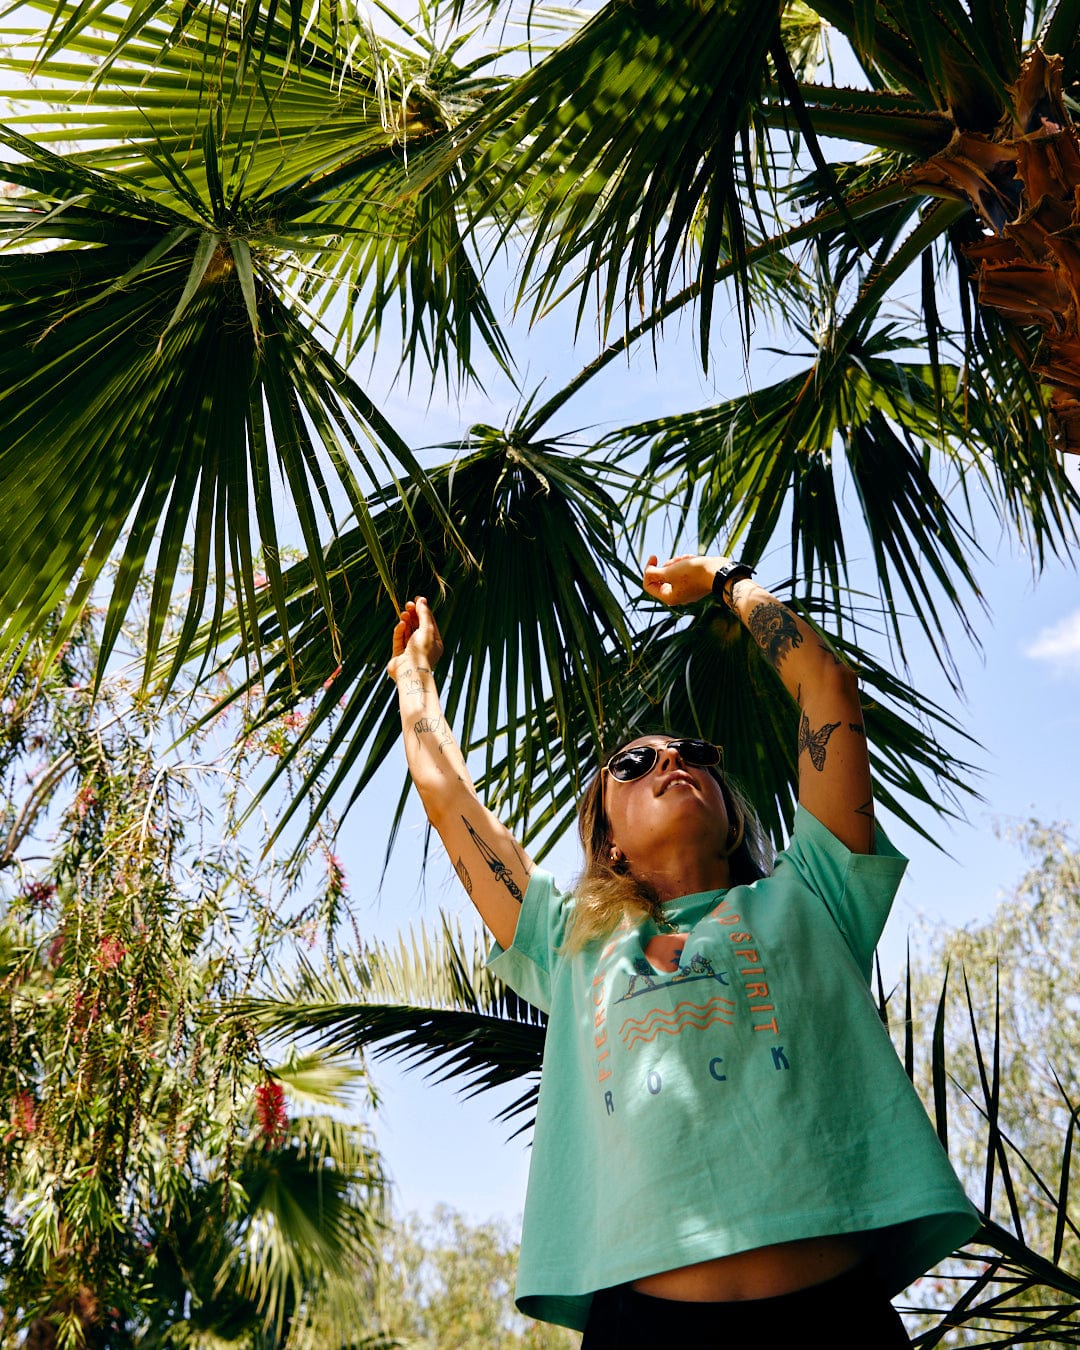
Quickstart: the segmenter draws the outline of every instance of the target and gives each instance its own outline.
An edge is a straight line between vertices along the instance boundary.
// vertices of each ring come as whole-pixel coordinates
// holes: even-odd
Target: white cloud
[[[1077,610],[1053,626],[1043,629],[1025,649],[1024,654],[1031,659],[1048,662],[1059,668],[1080,670],[1080,610]]]

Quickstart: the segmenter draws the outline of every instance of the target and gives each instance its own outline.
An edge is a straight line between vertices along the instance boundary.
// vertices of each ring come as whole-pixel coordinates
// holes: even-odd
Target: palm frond
[[[272,997],[246,1000],[235,1009],[270,1034],[304,1037],[332,1054],[366,1049],[376,1058],[393,1058],[437,1081],[460,1080],[460,1090],[467,1096],[523,1078],[530,1080],[522,1095],[497,1117],[508,1121],[527,1116],[520,1129],[531,1127],[546,1027],[545,1015],[524,1001],[486,969],[478,940],[468,946],[459,930],[444,918],[437,934],[425,928],[400,935],[396,948],[378,943],[320,972],[304,962],[296,973],[276,980]]]
[[[608,668],[612,653],[630,645],[623,605],[608,578],[630,579],[613,531],[618,509],[606,485],[622,478],[552,443],[525,444],[492,428],[474,427],[469,454],[431,473],[441,503],[436,513],[420,495],[407,493],[402,506],[392,490],[380,494],[374,516],[378,550],[388,558],[396,594],[430,596],[447,646],[439,678],[447,717],[457,723],[462,744],[481,743],[486,772],[497,758],[496,726],[509,738],[511,768],[522,776],[514,797],[513,812],[527,814],[533,765],[551,760],[557,741],[578,716],[599,740],[607,711]],[[378,575],[365,535],[347,531],[319,563],[331,578],[331,610],[338,618],[341,640],[328,630],[310,562],[299,563],[287,573],[289,650],[267,660],[265,674],[269,718],[310,697],[313,712],[302,735],[281,760],[271,783],[290,770],[295,758],[316,736],[329,733],[325,745],[280,826],[316,791],[316,815],[339,793],[352,803],[399,740],[400,720],[384,671],[393,620],[370,603]],[[438,532],[442,512],[452,521],[477,562],[473,567]],[[275,615],[263,628],[264,645],[281,641],[282,630]]]
[[[107,662],[140,576],[154,566],[147,667],[155,661],[185,539],[193,539],[193,573],[185,626],[174,652],[179,666],[216,590],[208,639],[219,634],[225,590],[234,581],[244,639],[257,643],[258,633],[248,622],[262,601],[255,559],[262,551],[269,596],[282,617],[281,527],[271,483],[274,465],[285,481],[332,635],[335,623],[322,556],[323,533],[338,528],[331,483],[357,519],[382,585],[391,582],[362,489],[403,471],[445,527],[417,459],[366,395],[322,347],[277,292],[272,263],[230,214],[219,190],[204,202],[180,170],[177,196],[144,195],[119,178],[65,161],[8,129],[4,137],[26,160],[2,166],[1,175],[24,190],[0,211],[0,231],[10,244],[0,263],[0,407],[7,432],[0,456],[3,521],[9,544],[0,567],[0,645],[8,655],[66,600],[67,627],[74,623],[114,549],[123,546],[101,645],[101,662]]]
[[[251,63],[252,24],[237,25],[226,7],[210,6],[198,33],[174,43],[167,20],[146,23],[116,57],[111,45],[125,30],[124,20],[102,14],[98,29],[70,35],[63,60],[50,61],[46,86],[27,85],[14,99],[33,108],[11,122],[32,125],[38,141],[78,142],[72,159],[117,171],[149,192],[169,192],[182,172],[196,201],[210,194],[212,180],[235,222],[276,252],[279,284],[294,290],[318,319],[334,326],[347,354],[381,335],[383,322],[399,316],[409,367],[423,359],[436,371],[472,374],[474,340],[478,337],[505,368],[509,352],[481,280],[482,270],[461,228],[459,194],[466,166],[455,164],[423,194],[402,195],[396,186],[410,155],[446,136],[503,83],[480,72],[481,61],[459,66],[454,58],[470,34],[439,38],[396,19],[389,36],[325,7],[316,8],[298,47],[289,11],[270,10],[257,37],[259,62]],[[36,68],[30,55],[2,63],[26,80]],[[200,152],[211,127],[214,158]],[[30,33],[21,45],[32,49],[37,36]],[[487,192],[482,179],[469,193]]]
[[[972,559],[978,553],[971,522],[956,514],[931,471],[930,446],[970,440],[957,369],[944,370],[946,401],[939,404],[930,370],[894,355],[907,344],[898,330],[886,328],[849,343],[841,353],[827,350],[805,371],[711,409],[652,421],[611,434],[607,443],[631,452],[648,448],[650,473],[671,480],[683,500],[696,482],[701,487],[697,536],[727,540],[727,548],[755,563],[772,544],[787,506],[791,506],[790,541],[792,574],[818,578],[842,611],[852,543],[841,523],[839,466],[844,464],[856,488],[880,586],[882,604],[902,653],[904,649],[898,591],[932,639],[943,631],[937,597],[943,597],[970,628],[965,608],[980,592]]]
[[[713,272],[726,257],[745,258],[744,206],[736,171],[752,108],[766,80],[767,52],[780,30],[776,12],[728,2],[700,8],[663,0],[644,9],[609,2],[567,41],[496,97],[468,127],[464,148],[482,147],[478,168],[505,164],[500,184],[480,206],[482,212],[497,210],[509,222],[529,220],[530,236],[523,264],[523,289],[535,282],[535,306],[540,309],[552,298],[557,278],[580,267],[582,278],[599,277],[600,313],[608,323],[619,304],[630,305],[647,286],[652,307],[663,304],[673,277],[681,268],[701,281],[701,333],[707,336],[711,317]],[[417,166],[418,181],[443,170],[444,158],[438,154]]]

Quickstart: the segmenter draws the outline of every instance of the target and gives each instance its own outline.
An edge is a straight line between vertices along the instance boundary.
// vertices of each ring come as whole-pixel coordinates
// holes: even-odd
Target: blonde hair
[[[563,948],[570,954],[580,950],[588,943],[610,933],[624,916],[637,923],[648,917],[659,923],[664,919],[659,893],[649,882],[632,874],[624,857],[613,861],[610,825],[603,808],[602,771],[589,783],[578,807],[578,829],[586,864],[574,887],[574,907]],[[715,768],[707,771],[717,780],[723,794],[728,817],[734,824],[734,833],[726,851],[731,885],[745,884],[770,874],[773,854],[754,811],[738,787]]]

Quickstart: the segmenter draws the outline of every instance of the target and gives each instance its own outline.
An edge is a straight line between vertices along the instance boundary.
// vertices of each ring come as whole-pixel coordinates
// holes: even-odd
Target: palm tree
[[[0,263],[0,651],[13,665],[46,630],[58,651],[90,596],[106,600],[103,671],[142,576],[152,590],[147,670],[239,650],[268,694],[267,718],[309,696],[318,703],[305,736],[329,735],[294,804],[357,798],[398,736],[382,680],[387,620],[403,595],[444,588],[448,632],[447,703],[467,743],[483,747],[486,793],[540,852],[561,830],[595,745],[650,717],[720,739],[776,835],[791,817],[793,767],[781,749],[794,735],[758,735],[732,712],[753,701],[779,730],[791,711],[737,627],[715,610],[675,618],[644,605],[634,588],[631,541],[655,511],[777,572],[776,547],[790,539],[787,586],[862,667],[871,691],[877,794],[916,823],[963,792],[967,767],[938,743],[962,728],[872,658],[875,623],[897,641],[923,630],[949,663],[947,629],[954,616],[975,636],[980,602],[976,497],[1040,560],[1075,545],[1078,495],[1062,454],[1078,445],[1072,210],[1079,158],[1065,90],[1080,76],[1076,3],[1002,0],[755,4],[612,0],[553,34],[539,8],[507,47],[504,6],[423,6],[415,26],[378,3],[372,23],[315,0],[150,0],[104,7],[89,0],[31,0],[40,22],[7,36],[10,95]],[[525,387],[503,426],[471,427],[442,464],[418,456],[355,379],[360,359],[392,347],[415,380],[473,381],[485,361],[516,371],[503,314],[485,289],[488,261],[503,245],[515,258],[518,308],[540,326],[568,313],[601,336],[578,375],[552,394]],[[594,377],[639,343],[661,343],[664,325],[693,316],[702,367],[716,365],[719,286],[731,287],[748,350],[765,315],[802,362],[775,383],[713,405],[617,428],[588,446],[564,429]],[[502,994],[456,977],[469,1021],[450,1028],[428,1008],[440,965],[433,951],[408,1008],[396,992],[363,1036],[398,1034],[424,1058],[441,1045],[483,1074],[518,1072],[538,1040],[528,1009],[496,1017]],[[165,619],[188,542],[195,562],[180,635],[165,641]],[[858,595],[848,559],[866,542],[877,570],[878,600]],[[292,520],[305,556],[287,566],[281,552]],[[829,40],[845,73],[823,80]],[[845,485],[858,504],[857,523],[839,509]],[[62,602],[66,618],[53,633],[45,616]]]
[[[323,721],[347,705],[316,779],[355,797],[387,752],[393,734],[379,681],[383,622],[402,595],[443,585],[453,598],[452,700],[467,740],[485,744],[488,791],[540,848],[563,827],[584,760],[651,709],[724,738],[726,710],[710,721],[697,694],[723,668],[734,693],[769,679],[724,620],[702,613],[685,629],[633,601],[630,535],[654,510],[697,511],[697,534],[759,561],[790,527],[790,575],[809,614],[831,614],[838,641],[863,654],[875,620],[852,592],[847,560],[861,529],[874,557],[884,621],[901,647],[912,622],[933,637],[948,666],[944,605],[975,633],[977,542],[969,494],[981,493],[1039,559],[1073,542],[1078,496],[1052,438],[1068,421],[1059,395],[1052,421],[1038,372],[1058,368],[1069,343],[1056,329],[1038,353],[1033,330],[973,304],[972,246],[981,251],[982,293],[1001,296],[1014,221],[1031,165],[1073,141],[1054,71],[1068,82],[1075,57],[1070,4],[696,6],[679,0],[605,8],[549,39],[498,48],[506,15],[478,10],[471,29],[433,7],[413,26],[383,7],[369,24],[322,5],[147,4],[103,12],[86,0],[33,0],[43,22],[9,37],[13,95],[0,285],[3,520],[9,545],[0,568],[0,642],[13,654],[66,595],[70,625],[118,553],[102,650],[106,662],[141,574],[154,584],[147,669],[237,640],[278,709],[303,694],[323,693]],[[480,348],[509,371],[513,357],[483,277],[496,240],[520,251],[520,298],[537,320],[562,296],[587,320],[593,295],[607,343],[564,388],[543,400],[527,391],[505,427],[472,428],[462,464],[426,469],[349,372],[357,356],[392,343],[409,373],[471,380]],[[804,367],[773,386],[710,407],[618,429],[589,447],[550,429],[600,369],[684,311],[697,313],[701,362],[709,363],[716,286],[734,285],[745,324],[768,310],[806,352]],[[879,789],[894,806],[950,800],[965,766],[936,746],[943,713],[878,671]],[[770,809],[775,833],[791,815],[791,764],[732,746],[729,761]],[[184,629],[165,653],[159,638],[185,540],[195,551]],[[818,80],[826,35],[846,39],[854,90]],[[902,323],[891,304],[915,263],[923,276],[921,321]],[[1040,295],[1062,292],[1065,244],[1045,247]],[[282,537],[295,520],[304,562],[282,567]],[[983,142],[993,198],[964,169]],[[524,529],[551,541],[542,561],[513,547]],[[853,485],[862,521],[842,523],[838,493]],[[861,146],[857,158],[824,157],[824,136]],[[385,614],[356,597],[385,593]],[[1031,55],[1037,37],[1061,62]]]

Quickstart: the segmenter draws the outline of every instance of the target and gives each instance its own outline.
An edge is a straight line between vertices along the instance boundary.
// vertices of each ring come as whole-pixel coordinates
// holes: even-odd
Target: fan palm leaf
[[[854,484],[885,612],[901,653],[904,649],[902,613],[906,604],[931,638],[940,642],[944,627],[937,600],[942,596],[970,629],[969,604],[980,597],[977,548],[970,496],[960,496],[957,509],[950,504],[951,479],[978,484],[1030,525],[1042,543],[1061,546],[1074,538],[1073,514],[1080,503],[1076,488],[1041,436],[1024,452],[988,459],[979,449],[1011,442],[1019,415],[1031,409],[1029,384],[990,399],[990,383],[970,370],[903,359],[911,342],[896,326],[848,335],[843,347],[822,352],[809,367],[775,384],[699,412],[658,419],[612,433],[607,442],[618,455],[648,450],[650,475],[673,483],[668,498],[689,500],[689,489],[699,485],[698,538],[724,537],[727,548],[755,563],[773,543],[788,512],[792,574],[820,577],[841,610],[843,584],[850,584],[851,525],[842,525],[840,496],[846,483]],[[977,388],[987,393],[986,402],[973,396]],[[1035,499],[1044,504],[1040,512],[1031,511]]]
[[[407,494],[404,510],[391,489],[372,499],[379,553],[387,558],[396,594],[432,597],[447,647],[440,673],[446,716],[459,723],[463,744],[480,746],[486,773],[501,754],[494,730],[504,737],[515,780],[511,813],[527,819],[538,762],[550,762],[555,742],[577,717],[601,739],[612,652],[629,647],[623,600],[611,583],[631,584],[613,526],[619,511],[609,487],[625,483],[625,475],[589,464],[558,444],[519,442],[515,435],[479,425],[472,431],[468,454],[430,473],[440,501],[435,511],[419,494]],[[268,720],[309,698],[314,703],[306,728],[283,755],[268,789],[317,736],[328,735],[279,829],[315,790],[317,800],[309,826],[339,792],[352,803],[400,740],[400,718],[384,673],[392,622],[371,600],[379,582],[375,560],[362,530],[345,532],[320,562],[328,575],[340,639],[327,627],[310,560],[298,564],[288,572],[288,645],[233,691],[233,698],[265,677]],[[444,514],[477,562],[472,566],[438,527]],[[284,634],[276,616],[264,624],[261,642],[272,649]]]
[[[33,127],[38,141],[78,142],[70,158],[123,173],[149,192],[167,192],[175,188],[175,166],[181,166],[196,198],[204,199],[216,174],[231,210],[276,249],[278,286],[295,290],[319,320],[333,324],[348,354],[381,335],[383,319],[399,313],[409,364],[424,356],[434,370],[471,372],[475,334],[504,367],[509,353],[462,232],[456,198],[470,165],[456,163],[421,196],[404,196],[394,188],[410,155],[446,135],[502,81],[481,75],[488,56],[459,67],[455,59],[470,33],[448,40],[387,13],[388,35],[324,7],[313,14],[298,48],[288,14],[271,12],[263,21],[257,66],[247,58],[252,24],[238,24],[224,8],[210,8],[198,33],[172,43],[167,17],[146,24],[124,44],[121,58],[108,59],[125,26],[122,19],[102,14],[94,32],[80,31],[68,38],[64,58],[50,61],[46,85],[31,83],[37,34],[24,33],[20,47],[26,54],[3,64],[26,83],[9,97],[32,109],[8,120]],[[207,126],[213,126],[218,151],[212,162],[200,153]],[[488,190],[482,179],[470,193]],[[57,7],[35,0],[48,13]]]
[[[317,970],[303,962],[296,972],[276,979],[271,997],[243,1000],[234,1010],[272,1035],[300,1035],[315,1042],[325,1054],[366,1050],[377,1058],[394,1058],[438,1081],[458,1081],[466,1096],[524,1079],[530,1080],[521,1096],[498,1114],[507,1122],[526,1114],[522,1129],[530,1128],[544,1046],[546,1017],[503,984],[484,966],[484,953],[478,939],[469,944],[445,916],[437,933],[425,928],[400,935],[396,945],[374,944],[329,969]]]
[[[529,237],[523,264],[523,286],[535,281],[537,307],[550,300],[567,271],[580,272],[586,293],[600,275],[600,311],[606,324],[620,303],[631,304],[648,285],[653,306],[663,305],[672,278],[680,268],[707,280],[728,256],[746,263],[743,193],[750,191],[741,156],[736,169],[734,149],[743,146],[749,167],[750,110],[767,82],[766,54],[780,32],[776,11],[728,2],[702,7],[662,0],[643,8],[607,3],[574,35],[492,101],[474,120],[462,144],[485,147],[479,165],[506,163],[506,170],[482,209],[505,211],[510,221],[528,219]],[[702,287],[701,330],[707,336],[711,315],[712,284]],[[420,167],[419,182],[443,163],[441,151]]]
[[[155,659],[185,540],[193,540],[193,577],[176,663],[182,662],[214,588],[217,593],[210,632],[217,632],[227,580],[234,577],[242,619],[251,613],[262,583],[281,608],[281,528],[272,488],[273,465],[286,482],[315,583],[333,628],[327,577],[320,563],[323,528],[333,528],[342,502],[355,514],[384,586],[391,580],[369,517],[365,488],[401,472],[434,504],[419,463],[385,418],[277,293],[272,262],[214,185],[205,203],[178,166],[171,165],[176,190],[169,198],[140,192],[120,178],[66,162],[8,129],[2,139],[26,158],[0,168],[23,191],[0,211],[0,229],[10,244],[0,263],[0,408],[7,434],[0,454],[1,518],[10,544],[0,567],[0,645],[11,654],[76,587],[57,641],[62,641],[118,544],[122,550],[101,647],[101,661],[107,661],[138,580],[155,558],[148,665]],[[206,163],[215,163],[215,142],[204,138]],[[265,557],[265,583],[257,578],[256,553]]]

